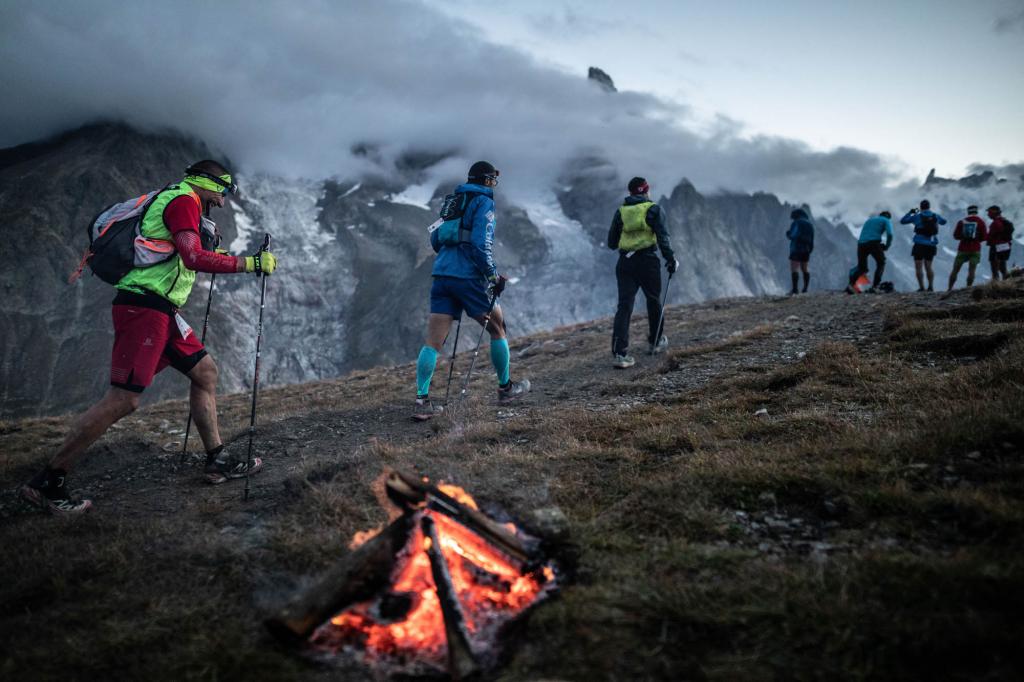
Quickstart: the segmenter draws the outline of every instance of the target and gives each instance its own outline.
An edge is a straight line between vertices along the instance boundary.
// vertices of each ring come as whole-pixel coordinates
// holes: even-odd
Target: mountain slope
[[[445,194],[460,181],[461,162],[450,154],[409,152],[386,173],[351,179],[287,179],[263,175],[239,177],[241,192],[213,216],[234,254],[252,253],[268,231],[281,261],[279,272],[268,282],[262,381],[268,386],[337,376],[349,370],[404,361],[418,352],[425,324],[432,257],[425,232]],[[145,134],[117,125],[95,125],[44,143],[0,152],[0,238],[14,246],[11,255],[19,266],[0,273],[3,358],[0,414],[9,415],[46,414],[85,407],[104,392],[111,339],[108,304],[113,290],[90,276],[72,287],[63,281],[84,248],[84,226],[100,207],[174,181],[189,162],[212,154],[200,144],[176,136]],[[514,204],[499,187],[496,256],[501,270],[514,278],[502,302],[513,335],[611,314],[615,306],[614,254],[603,246],[610,219],[623,197],[621,170],[597,157],[578,159],[567,167],[562,185],[548,193],[520,196]],[[669,292],[670,303],[693,302],[715,297],[782,293],[789,283],[786,233],[791,207],[766,194],[703,196],[686,181],[659,194],[682,266]],[[223,275],[217,278],[207,343],[219,365],[222,391],[244,390],[251,382],[259,288],[254,277]],[[854,245],[847,230],[818,219],[812,289],[842,287]],[[210,277],[202,274],[183,314],[200,331]],[[165,371],[145,394],[147,401],[184,393],[182,378]],[[362,152],[372,161],[376,152],[369,146]]]
[[[948,300],[917,294],[870,297],[817,294],[797,298],[720,300],[670,310],[666,332],[676,341],[666,356],[641,356],[635,370],[612,371],[606,354],[611,322],[607,318],[520,339],[513,344],[514,370],[537,387],[526,402],[495,406],[493,372],[480,365],[457,423],[413,424],[408,418],[412,364],[352,373],[341,379],[270,389],[262,394],[256,449],[268,464],[243,503],[239,485],[212,487],[201,482],[199,448],[185,467],[177,467],[183,400],[152,405],[126,419],[95,446],[72,478],[74,489],[95,499],[96,509],[69,529],[15,501],[13,490],[60,441],[66,417],[3,423],[0,450],[12,454],[0,470],[0,536],[3,540],[0,631],[6,632],[3,671],[13,679],[245,677],[252,679],[366,679],[358,662],[325,672],[272,645],[259,622],[344,554],[353,535],[388,520],[375,492],[384,467],[399,467],[463,485],[484,504],[496,503],[518,517],[540,507],[559,506],[570,519],[579,556],[574,580],[533,613],[500,676],[509,679],[860,677],[915,679],[1013,679],[1024,666],[1016,633],[1024,566],[1023,382],[1024,289],[1020,281],[958,293]],[[242,435],[248,422],[249,396],[237,393],[221,400],[224,430]],[[442,362],[433,387],[439,395],[447,368]],[[458,355],[456,381],[470,358]]]

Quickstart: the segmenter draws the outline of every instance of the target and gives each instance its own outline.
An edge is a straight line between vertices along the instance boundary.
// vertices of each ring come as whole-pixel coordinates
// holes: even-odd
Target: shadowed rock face
[[[281,268],[268,282],[260,381],[267,386],[339,376],[350,370],[411,360],[423,342],[433,257],[426,234],[442,199],[463,178],[427,179],[446,154],[406,153],[389,176],[341,180],[286,180],[265,176],[239,177],[240,193],[213,215],[232,254],[251,254],[269,231]],[[88,274],[75,286],[65,283],[86,245],[85,226],[101,207],[177,180],[188,163],[217,154],[177,134],[145,134],[117,125],[95,125],[69,133],[48,142],[0,151],[0,229],[11,266],[0,273],[0,345],[2,349],[0,412],[4,416],[40,415],[83,408],[102,395],[107,385],[112,332],[109,306],[114,289]],[[568,163],[558,190],[529,204],[511,205],[502,191],[497,192],[496,258],[502,271],[517,279],[504,296],[506,318],[512,336],[612,314],[615,308],[614,253],[603,246],[610,221],[625,193],[622,173],[609,161],[588,156]],[[703,196],[686,180],[661,199],[682,267],[670,290],[669,302],[692,302],[714,297],[781,293],[788,284],[788,243],[784,236],[791,208],[768,194]],[[207,345],[219,365],[222,392],[250,390],[260,292],[257,277],[221,274],[216,281]],[[849,232],[818,218],[813,270],[818,288],[840,288],[854,253]],[[185,380],[170,370],[161,374],[144,396],[146,401],[187,395]],[[201,274],[183,315],[200,334],[211,276]],[[427,187],[419,200],[411,200],[402,192],[414,186]],[[477,339],[474,333],[461,335],[460,348],[469,348]]]
[[[612,79],[608,74],[601,69],[596,67],[589,67],[588,72],[588,79],[596,83],[608,92],[617,92]]]

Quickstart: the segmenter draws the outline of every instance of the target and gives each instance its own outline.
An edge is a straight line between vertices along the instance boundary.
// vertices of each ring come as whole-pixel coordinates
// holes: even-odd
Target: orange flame
[[[331,619],[329,627],[339,628],[330,638],[361,641],[370,658],[390,655],[406,658],[420,656],[427,660],[441,661],[447,649],[444,619],[427,552],[432,540],[415,523],[406,546],[407,557],[399,559],[389,592],[410,597],[409,610],[396,622],[390,622],[374,610],[378,600],[370,600],[353,606]],[[472,637],[494,627],[497,619],[506,620],[518,615],[540,597],[545,587],[554,581],[555,575],[549,564],[540,571],[524,575],[517,563],[472,531],[443,514],[424,510],[433,518],[440,547],[448,566],[453,587],[463,610],[467,629]],[[439,486],[447,494],[476,510],[476,502],[463,490],[455,486]]]

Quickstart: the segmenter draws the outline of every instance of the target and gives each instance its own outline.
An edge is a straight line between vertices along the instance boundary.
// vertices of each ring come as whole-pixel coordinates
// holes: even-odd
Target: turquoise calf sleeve
[[[417,362],[416,380],[417,384],[417,396],[428,396],[431,381],[436,365],[438,352],[431,347],[427,346],[423,346],[419,354]]]
[[[508,384],[510,377],[510,355],[508,343],[506,339],[491,340],[490,349],[491,359],[495,369],[500,387]]]

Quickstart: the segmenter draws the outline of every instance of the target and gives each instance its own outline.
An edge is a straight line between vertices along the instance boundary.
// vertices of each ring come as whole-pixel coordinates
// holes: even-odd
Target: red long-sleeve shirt
[[[177,251],[185,267],[193,271],[209,273],[233,273],[239,271],[239,258],[202,249],[199,227],[200,218],[199,205],[192,197],[185,195],[176,198],[169,202],[164,211],[163,218],[165,224],[172,234]]]
[[[989,226],[987,244],[994,245],[1004,243],[1010,243],[1011,237],[1005,234],[1006,227],[1002,216],[993,217]]]
[[[965,253],[973,253],[980,252],[982,243],[985,241],[987,236],[986,225],[983,219],[976,215],[968,215],[957,223],[954,232],[954,238],[959,240],[958,252]],[[975,233],[973,238],[969,239],[965,238],[964,231],[964,226],[966,222],[975,223]]]

